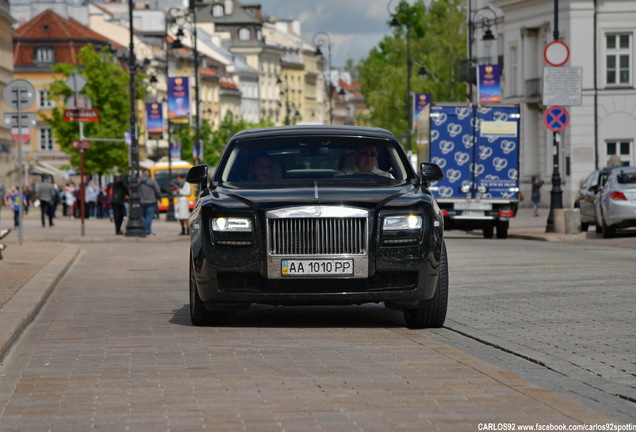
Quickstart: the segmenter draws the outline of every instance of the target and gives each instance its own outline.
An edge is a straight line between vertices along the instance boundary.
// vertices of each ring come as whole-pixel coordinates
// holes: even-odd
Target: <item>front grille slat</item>
[[[366,242],[367,222],[366,218],[320,217],[313,218],[293,217],[295,218],[277,218],[268,220],[268,233],[269,245],[268,250],[271,255],[327,255],[366,254]]]

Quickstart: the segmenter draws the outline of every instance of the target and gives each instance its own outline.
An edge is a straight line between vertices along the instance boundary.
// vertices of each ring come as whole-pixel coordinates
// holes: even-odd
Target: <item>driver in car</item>
[[[361,146],[352,154],[353,158],[353,163],[351,163],[349,156],[341,169],[334,174],[334,176],[340,176],[351,175],[359,173],[370,173],[389,178],[394,178],[393,175],[388,172],[382,170],[377,167],[377,162],[378,152],[376,146]]]

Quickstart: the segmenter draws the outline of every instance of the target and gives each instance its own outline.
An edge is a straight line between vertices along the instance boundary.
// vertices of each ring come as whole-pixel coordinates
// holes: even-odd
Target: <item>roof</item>
[[[397,139],[392,133],[387,130],[380,128],[345,125],[294,125],[292,126],[283,126],[253,129],[246,129],[235,134],[232,140],[249,137],[254,138],[285,135],[290,136],[300,135],[315,136],[362,136],[381,139],[387,139],[397,141]]]
[[[77,57],[81,48],[85,45],[91,43],[97,45],[120,45],[93,31],[72,18],[65,18],[50,10],[46,10],[16,29],[14,39],[14,66],[28,66],[34,64],[34,51],[37,46],[47,45],[55,47],[54,63],[77,63]]]
[[[72,39],[93,40],[105,43],[110,43],[110,40],[88,28],[72,18],[65,18],[48,9],[38,15],[16,29],[14,38],[19,39]]]

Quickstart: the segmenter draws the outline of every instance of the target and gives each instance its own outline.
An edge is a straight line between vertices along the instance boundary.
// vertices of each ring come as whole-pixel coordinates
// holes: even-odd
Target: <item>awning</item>
[[[46,175],[50,175],[57,178],[69,179],[68,173],[64,172],[47,162],[43,161],[36,160],[29,163],[29,173],[32,174]]]

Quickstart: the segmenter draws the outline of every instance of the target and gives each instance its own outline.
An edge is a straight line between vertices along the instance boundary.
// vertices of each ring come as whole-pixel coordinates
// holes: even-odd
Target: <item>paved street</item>
[[[447,238],[451,279],[449,316],[444,329],[428,331],[436,339],[508,368],[511,361],[523,360],[521,365],[512,370],[534,380],[539,374],[541,384],[620,418],[624,421],[636,422],[636,346],[633,342],[633,330],[636,326],[634,286],[636,271],[633,267],[634,250],[601,246],[527,241],[511,239],[496,243],[481,239],[471,239],[470,244],[450,233]],[[595,404],[602,399],[603,409]]]
[[[559,272],[559,262],[570,267],[577,258],[566,256],[570,239],[553,236],[552,241],[486,240],[459,232],[449,235],[452,294],[448,328],[436,331],[408,331],[398,315],[379,306],[332,308],[280,308],[261,306],[237,316],[227,328],[196,328],[189,325],[186,282],[188,242],[177,234],[177,224],[155,221],[156,238],[148,239],[117,238],[109,221],[86,221],[86,236],[80,236],[78,221],[58,220],[55,228],[42,228],[32,214],[25,224],[25,243],[16,245],[17,233],[11,233],[2,268],[2,288],[23,284],[1,310],[0,330],[6,343],[8,316],[23,312],[36,290],[56,286],[45,304],[0,366],[0,431],[27,430],[185,430],[209,428],[216,430],[453,430],[476,431],[480,423],[601,424],[615,418],[583,405],[540,387],[509,371],[503,353],[513,341],[523,349],[520,354],[543,361],[553,350],[557,355],[548,366],[556,370],[570,355],[577,359],[588,352],[586,345],[569,354],[577,335],[587,330],[574,322],[574,311],[559,319],[550,316],[553,305],[537,311],[529,292],[537,289],[544,294],[554,279],[554,304],[573,282]],[[532,257],[523,269],[512,265],[512,257],[502,260],[501,284],[484,285],[492,271],[468,253],[467,245],[479,247],[481,258],[508,254],[520,242]],[[602,341],[607,321],[600,308],[587,314],[594,345]],[[592,366],[627,359],[626,371],[634,374],[633,357],[629,349],[600,358],[585,358]],[[525,218],[519,235],[537,234],[539,221]],[[633,328],[633,317],[618,315],[608,324]],[[8,275],[4,270],[27,267],[38,257],[39,269]],[[582,277],[574,286],[584,286],[582,304],[592,293],[591,282]],[[630,249],[603,249],[614,259]],[[73,262],[57,285],[50,281],[63,271],[68,262]],[[606,295],[616,304],[633,299]],[[556,327],[563,337],[546,341]],[[470,345],[483,336],[480,350]],[[483,302],[492,302],[492,310],[484,310]],[[517,329],[518,319],[529,323]],[[621,276],[621,288],[630,279]],[[463,343],[467,350],[452,347]],[[616,404],[610,411],[621,413]]]

